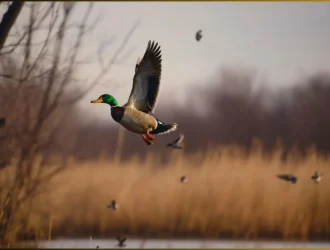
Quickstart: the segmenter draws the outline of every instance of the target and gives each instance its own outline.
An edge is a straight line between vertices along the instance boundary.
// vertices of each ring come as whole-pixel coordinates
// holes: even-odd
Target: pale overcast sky
[[[134,48],[132,55],[126,61],[124,65],[115,67],[112,73],[115,80],[127,84],[120,92],[121,102],[126,101],[131,85],[135,63],[138,56],[142,57],[147,45],[148,40],[156,40],[162,47],[163,63],[162,88],[165,92],[170,91],[172,87],[180,85],[184,87],[195,82],[202,82],[213,74],[223,65],[243,65],[249,67],[255,67],[262,72],[267,74],[271,80],[283,84],[296,77],[302,72],[312,72],[317,70],[330,68],[330,3],[323,2],[273,2],[174,2],[96,2],[95,7],[95,13],[102,13],[104,18],[95,31],[96,40],[105,39],[116,33],[119,37],[115,44],[119,44],[120,38],[125,35],[136,20],[141,19],[141,24],[134,34],[128,47]],[[194,39],[195,33],[198,29],[202,29],[204,36],[199,43]],[[100,88],[102,93],[111,91]]]
[[[127,100],[131,87],[135,64],[138,56],[142,57],[144,53],[149,40],[154,40],[162,46],[163,65],[161,94],[159,103],[167,102],[169,93],[181,96],[185,88],[195,83],[204,84],[221,66],[230,65],[238,65],[257,68],[259,72],[266,73],[272,82],[283,86],[301,74],[307,74],[322,69],[330,69],[330,2],[192,2],[95,2],[94,15],[103,15],[103,20],[96,28],[87,44],[89,49],[95,49],[101,41],[116,35],[114,46],[108,49],[110,55],[135,22],[140,19],[141,23],[128,44],[127,50],[134,49],[131,55],[124,64],[114,67],[111,73],[111,79],[125,86],[117,91],[110,86],[100,86],[93,90],[86,98],[86,103],[81,104],[87,109],[91,109],[89,101],[104,93],[114,94],[120,104],[124,104]],[[195,39],[195,32],[199,29],[203,29],[203,38],[199,43]],[[93,75],[95,65],[83,70],[86,75]],[[86,6],[89,2],[79,2],[80,8]],[[74,15],[83,15],[83,11],[76,11]]]

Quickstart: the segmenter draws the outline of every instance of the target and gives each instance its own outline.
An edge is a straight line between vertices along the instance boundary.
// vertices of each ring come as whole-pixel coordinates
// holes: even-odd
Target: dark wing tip
[[[158,98],[160,81],[162,70],[162,61],[161,46],[156,41],[149,40],[147,47],[140,64],[136,69],[135,73],[134,78],[135,79],[137,75],[142,74],[145,78],[143,84],[148,84],[147,93],[145,97],[145,102],[142,109],[146,112],[152,112],[154,109]]]
[[[159,72],[161,72],[161,65],[162,59],[161,50],[161,46],[157,43],[153,41],[149,40],[148,45],[142,60],[147,60],[151,63],[155,65],[158,69]]]
[[[295,176],[293,175],[283,174],[281,175],[277,175],[278,178],[289,181],[289,182],[296,183],[298,178]]]
[[[158,43],[158,42],[153,41],[149,40],[148,45],[146,51],[146,52],[150,52],[154,53],[157,57],[161,57],[161,47]],[[160,59],[161,61],[161,58]]]
[[[288,179],[288,175],[278,174],[280,175],[277,175],[278,178],[286,180]]]
[[[176,139],[171,143],[172,145],[177,143],[178,141],[179,143],[180,137]]]

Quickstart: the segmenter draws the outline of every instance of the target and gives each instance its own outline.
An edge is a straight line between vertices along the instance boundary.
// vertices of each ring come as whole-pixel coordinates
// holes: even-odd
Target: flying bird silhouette
[[[317,170],[312,177],[311,175],[311,179],[317,184],[321,181],[323,174],[324,173],[319,173]]]
[[[290,182],[294,184],[297,182],[297,177],[293,175],[290,175],[285,174],[281,175],[277,175],[277,177],[286,181]]]
[[[196,33],[195,37],[198,42],[200,41],[203,35],[202,34],[202,30],[198,30]]]
[[[111,204],[110,204],[106,207],[111,208],[115,210],[119,209],[119,206],[115,200],[113,200],[112,199]]]
[[[188,178],[186,176],[182,176],[180,179],[180,182],[183,183],[187,183],[188,182]]]
[[[126,245],[123,243],[126,241],[126,237],[120,238],[122,237],[116,237],[117,241],[118,239],[119,244],[117,246],[121,247],[125,247]]]
[[[182,144],[184,139],[184,135],[182,134],[180,134],[179,138],[178,138],[172,142],[167,144],[167,147],[170,147],[176,149],[183,149]]]

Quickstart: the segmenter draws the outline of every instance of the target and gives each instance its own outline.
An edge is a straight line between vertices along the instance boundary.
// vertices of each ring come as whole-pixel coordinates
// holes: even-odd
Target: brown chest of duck
[[[116,107],[111,107],[111,115],[113,119],[114,120],[119,123],[120,123],[120,122],[124,116],[125,110],[124,108],[119,106],[114,106]]]

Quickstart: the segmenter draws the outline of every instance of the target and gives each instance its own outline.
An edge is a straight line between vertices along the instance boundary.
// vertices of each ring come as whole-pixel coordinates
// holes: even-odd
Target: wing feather
[[[178,143],[180,139],[181,138],[178,138],[176,139],[170,144],[174,145]]]
[[[179,146],[180,142],[181,144],[184,138],[184,135],[183,134],[179,134],[181,135],[171,143],[173,145],[178,144]]]
[[[141,111],[146,113],[153,112],[155,108],[158,97],[160,84],[162,67],[161,64],[162,60],[161,55],[161,49],[158,43],[153,42],[149,41],[146,51],[141,61],[137,63],[133,80],[133,86],[126,106],[133,106],[137,109]]]
[[[179,144],[182,143],[183,139],[184,141],[184,134],[180,134],[180,136],[178,140],[178,142]]]

